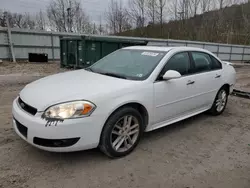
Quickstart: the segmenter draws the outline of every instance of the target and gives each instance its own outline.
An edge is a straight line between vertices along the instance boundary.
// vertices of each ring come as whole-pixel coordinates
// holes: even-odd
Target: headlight
[[[94,110],[96,107],[93,103],[86,101],[72,101],[74,102],[70,102],[58,104],[50,107],[46,110],[44,114],[45,118],[54,118],[63,119],[76,118],[89,116]]]

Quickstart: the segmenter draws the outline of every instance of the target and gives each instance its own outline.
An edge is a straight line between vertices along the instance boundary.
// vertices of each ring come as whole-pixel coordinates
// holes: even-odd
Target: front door
[[[154,89],[155,119],[154,123],[157,128],[157,124],[162,123],[160,122],[170,121],[183,115],[193,110],[196,106],[194,96],[196,96],[198,91],[194,89],[195,81],[194,83],[195,76],[191,71],[191,65],[189,56],[188,52],[182,52],[176,54],[168,61],[160,74],[159,78],[154,84]],[[182,76],[181,78],[168,80],[162,80],[161,77],[167,70],[175,70],[179,72]],[[151,128],[154,129],[154,127]]]

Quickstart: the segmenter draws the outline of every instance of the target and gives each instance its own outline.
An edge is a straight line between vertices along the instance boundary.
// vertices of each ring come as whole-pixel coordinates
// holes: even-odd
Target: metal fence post
[[[229,60],[231,63],[232,55],[232,46],[231,44],[230,49]]]
[[[245,49],[245,45],[243,48],[242,60],[240,61],[244,62]]]
[[[219,57],[219,51],[220,45],[218,43],[217,48],[217,57]]]
[[[55,60],[54,53],[54,46],[53,33],[51,33],[51,46],[52,58],[53,62]]]
[[[6,19],[7,25],[7,31],[8,41],[10,49],[12,60],[15,64],[16,61],[15,54],[13,45],[11,33],[11,29],[9,23],[9,17],[7,12],[5,12]]]

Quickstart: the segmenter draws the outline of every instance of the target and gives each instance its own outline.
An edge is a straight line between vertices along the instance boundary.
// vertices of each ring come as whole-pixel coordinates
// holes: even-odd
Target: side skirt
[[[163,122],[158,123],[146,128],[145,132],[147,132],[155,130],[166,126],[180,121],[188,118],[199,114],[204,112],[210,109],[211,107],[212,106],[207,106],[203,108],[195,111],[189,112],[191,113],[186,113],[183,115],[167,120]]]

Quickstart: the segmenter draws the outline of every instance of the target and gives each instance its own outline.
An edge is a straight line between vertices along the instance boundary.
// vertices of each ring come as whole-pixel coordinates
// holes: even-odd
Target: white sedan
[[[66,152],[89,149],[98,147],[107,155],[111,157],[120,157],[129,154],[137,145],[144,131],[151,131],[168,125],[198,114],[207,111],[214,115],[220,115],[226,107],[228,96],[232,91],[235,83],[235,70],[229,63],[225,63],[208,51],[202,49],[186,47],[162,47],[136,46],[121,49],[110,54],[86,69],[57,74],[40,79],[25,86],[13,103],[13,123],[16,133],[27,142],[40,149],[57,152]]]

